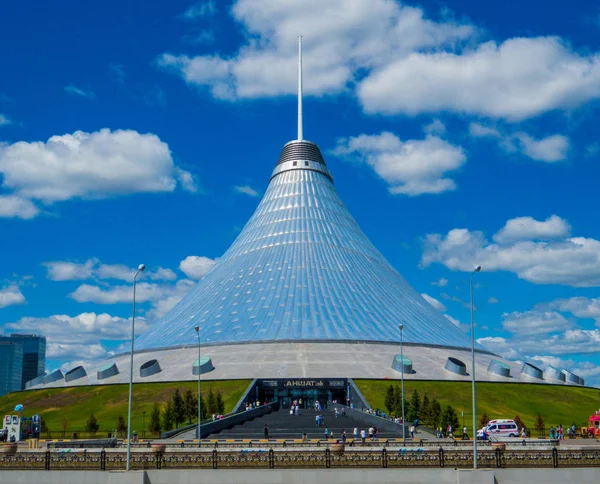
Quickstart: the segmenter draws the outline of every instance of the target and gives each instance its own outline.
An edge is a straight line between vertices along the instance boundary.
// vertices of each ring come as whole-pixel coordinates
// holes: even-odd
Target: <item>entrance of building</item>
[[[343,404],[347,404],[347,380],[343,379],[325,379],[313,380],[283,379],[281,380],[258,380],[255,391],[257,399],[261,402],[271,402],[276,401],[280,402],[282,408],[290,408],[294,401],[299,405],[301,409],[313,409],[317,401],[325,409],[330,402],[337,402]]]

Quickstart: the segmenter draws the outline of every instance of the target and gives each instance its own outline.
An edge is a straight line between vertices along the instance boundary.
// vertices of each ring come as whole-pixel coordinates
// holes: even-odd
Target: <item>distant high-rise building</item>
[[[10,339],[22,345],[23,353],[23,359],[20,389],[25,389],[25,383],[43,374],[45,370],[46,346],[46,338],[43,336],[27,334],[11,334]]]
[[[4,337],[0,336],[0,396],[7,393],[21,390],[22,386],[23,360],[23,345],[9,337]]]

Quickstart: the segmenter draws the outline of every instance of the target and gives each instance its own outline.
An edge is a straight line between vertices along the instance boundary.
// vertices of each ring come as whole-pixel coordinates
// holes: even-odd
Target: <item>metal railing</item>
[[[171,452],[153,451],[132,453],[131,469],[242,468],[279,469],[290,468],[428,468],[438,467],[472,468],[474,455],[468,450],[445,450],[441,448],[434,450],[389,449],[353,451],[337,451],[333,449],[303,451],[271,450],[250,450],[235,451],[214,449],[202,452]],[[63,453],[49,451],[41,452],[22,452],[0,455],[0,470],[118,470],[126,468],[126,453],[101,450]],[[554,448],[550,450],[481,450],[478,454],[478,468],[518,468],[533,467],[556,468],[581,467],[600,467],[600,450],[561,450]]]

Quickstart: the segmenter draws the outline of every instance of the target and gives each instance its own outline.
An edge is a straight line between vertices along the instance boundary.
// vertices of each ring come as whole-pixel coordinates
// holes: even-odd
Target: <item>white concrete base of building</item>
[[[384,379],[399,380],[402,374],[391,367],[395,356],[400,354],[400,345],[373,343],[325,343],[309,342],[304,343],[271,343],[210,346],[200,348],[202,357],[209,356],[215,369],[201,375],[202,380],[220,380],[266,378],[331,378]],[[404,374],[406,380],[434,380],[471,381],[472,368],[470,350],[423,346],[404,345],[403,354],[412,361],[413,372]],[[195,381],[198,377],[193,372],[193,364],[198,358],[198,347],[189,347],[143,352],[134,354],[134,382]],[[476,381],[566,384],[558,380],[534,378],[521,373],[522,365],[490,354],[476,352]],[[87,376],[66,382],[64,378],[47,384],[35,385],[31,389],[70,386],[128,383],[130,354],[121,354],[94,367],[85,368]],[[154,359],[158,361],[161,371],[146,377],[140,377],[140,366]],[[502,363],[510,369],[510,377],[499,376],[487,370],[492,359]],[[465,364],[465,375],[450,372],[444,368],[450,356]],[[97,376],[98,369],[112,362],[115,363],[119,371],[116,375],[100,380]]]

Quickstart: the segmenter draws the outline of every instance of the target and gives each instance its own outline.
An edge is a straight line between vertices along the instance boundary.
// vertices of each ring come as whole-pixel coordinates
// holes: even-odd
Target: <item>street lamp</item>
[[[470,296],[471,318],[472,353],[472,394],[473,428],[473,468],[477,470],[477,436],[476,413],[476,395],[475,372],[475,353],[474,314],[473,289],[473,278],[474,274],[481,271],[482,267],[478,265],[470,275]]]
[[[404,407],[405,409],[404,398],[404,370],[403,347],[403,334],[404,324],[399,324],[400,336],[401,361],[401,392],[402,398],[401,396],[402,416],[402,424],[403,444],[405,444],[405,412]]]
[[[145,270],[145,264],[140,264],[136,273],[133,279],[133,298],[132,321],[131,355],[130,356],[130,370],[129,391],[128,414],[127,439],[127,455],[126,470],[130,471],[131,435],[131,427],[132,405],[132,396],[133,374],[134,337],[135,333],[135,307],[136,283],[138,275]]]
[[[201,359],[200,348],[201,348],[200,343],[200,326],[195,326],[195,330],[197,334],[198,340],[198,392],[197,390],[198,396],[197,395],[198,403],[198,423],[197,428],[198,446],[201,447],[201,385],[201,364],[200,357]]]

